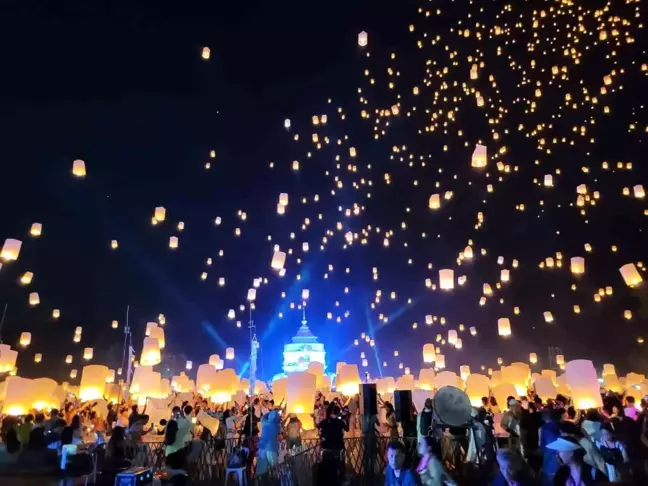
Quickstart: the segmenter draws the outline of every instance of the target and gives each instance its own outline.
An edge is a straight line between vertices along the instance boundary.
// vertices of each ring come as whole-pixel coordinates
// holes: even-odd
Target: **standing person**
[[[424,409],[418,414],[417,419],[417,429],[418,441],[419,443],[423,441],[425,437],[429,436],[431,429],[433,425],[433,402],[431,398],[427,398],[424,403]]]
[[[600,439],[595,442],[597,448],[603,457],[606,467],[608,479],[613,483],[622,481],[622,477],[625,471],[626,466],[629,462],[629,458],[624,445],[616,439],[614,432],[610,424],[604,424],[601,430]]]
[[[302,444],[301,438],[302,424],[296,414],[290,414],[286,425],[287,441],[287,449],[300,448]]]
[[[499,471],[490,486],[508,486],[512,485],[519,486],[534,486],[537,484],[530,469],[522,457],[517,451],[510,449],[500,449],[497,453],[497,462],[499,467]]]
[[[333,402],[330,407],[330,411],[327,418],[318,425],[320,432],[322,455],[322,461],[320,467],[320,471],[322,484],[334,486],[342,483],[342,476],[344,472],[344,433],[349,430],[349,425],[345,418],[341,415],[341,410],[337,404]]]
[[[259,447],[257,459],[257,467],[256,471],[257,475],[265,473],[268,468],[276,465],[278,461],[279,443],[278,436],[280,432],[281,423],[281,419],[278,412],[274,410],[261,416],[261,434],[259,440]]]
[[[524,459],[526,459],[531,467],[535,472],[539,471],[541,464],[539,457],[539,431],[543,421],[540,414],[536,409],[535,404],[523,399],[521,404],[520,433],[520,438]]]
[[[18,425],[16,429],[17,437],[22,447],[26,448],[29,442],[31,432],[32,432],[34,417],[31,413],[25,416],[23,423]]]
[[[395,411],[393,405],[389,402],[384,402],[384,406],[386,411],[385,427],[388,429],[389,437],[392,439],[398,439],[399,437],[398,424],[396,420],[396,416]]]
[[[559,467],[559,461],[554,450],[548,448],[548,445],[556,441],[561,436],[560,425],[561,412],[553,409],[546,409],[542,414],[545,422],[540,429],[540,452],[542,455],[542,486],[549,486],[553,484],[553,478]]]
[[[604,474],[596,468],[584,463],[585,451],[576,440],[568,437],[562,437],[547,445],[547,449],[556,451],[561,464],[554,477],[554,486],[587,486],[607,483],[608,481]]]
[[[385,475],[385,486],[420,486],[421,482],[417,474],[405,466],[406,453],[404,445],[398,441],[392,441],[388,444],[387,453],[388,464]]]
[[[434,442],[432,438],[428,436],[424,436],[419,440],[417,450],[421,458],[416,471],[419,476],[422,486],[435,486],[454,485],[455,483],[450,477],[437,457],[433,453]]]
[[[63,430],[61,434],[61,445],[77,444],[81,444],[83,442],[82,440],[81,419],[79,415],[74,415],[71,421],[70,425],[66,426]]]
[[[56,428],[57,424],[60,419],[59,411],[55,408],[50,410],[49,418],[45,423],[44,425],[46,433],[50,433]]]
[[[636,421],[639,415],[639,411],[635,405],[635,398],[632,396],[626,396],[624,400],[625,404],[624,412],[625,416],[631,419]]]
[[[179,406],[175,406],[172,410],[172,418],[167,424],[165,431],[165,461],[168,467],[175,470],[183,469],[185,461],[185,448],[186,444],[185,439],[190,429],[191,423],[183,414]]]

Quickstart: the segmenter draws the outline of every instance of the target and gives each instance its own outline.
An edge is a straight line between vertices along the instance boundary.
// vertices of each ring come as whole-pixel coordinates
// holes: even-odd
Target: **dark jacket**
[[[586,486],[609,483],[608,479],[601,471],[586,464],[582,464],[582,468],[581,477],[582,481]],[[554,477],[554,486],[566,486],[570,475],[570,470],[568,466],[561,466]]]

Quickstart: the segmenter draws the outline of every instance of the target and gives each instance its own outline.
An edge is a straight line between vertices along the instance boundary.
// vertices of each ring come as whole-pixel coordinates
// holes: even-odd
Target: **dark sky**
[[[478,41],[460,36],[456,25],[514,25],[515,15],[530,27],[534,10],[547,7],[543,1],[520,2],[508,16],[500,16],[502,1],[459,7],[456,2],[438,2],[443,14],[426,18],[416,10],[437,7],[415,1],[241,2],[131,2],[14,2],[1,11],[2,76],[0,80],[1,177],[0,196],[0,238],[23,239],[21,259],[0,269],[0,301],[9,304],[2,339],[15,346],[21,331],[32,331],[32,345],[19,356],[20,374],[65,376],[64,355],[73,354],[78,368],[83,345],[95,347],[96,361],[117,365],[127,304],[138,348],[145,323],[165,313],[168,351],[199,363],[228,346],[236,347],[239,369],[248,351],[245,313],[237,312],[254,277],[269,277],[270,283],[260,289],[256,320],[262,340],[264,379],[278,371],[281,348],[299,327],[300,313],[287,307],[305,287],[311,290],[309,324],[327,345],[330,366],[339,359],[360,363],[360,351],[367,352],[371,374],[386,360],[385,375],[397,375],[399,361],[415,370],[421,366],[421,346],[463,323],[463,351],[443,347],[450,365],[494,366],[496,357],[525,361],[532,350],[546,359],[548,345],[560,346],[568,356],[616,363],[624,370],[646,371],[645,350],[636,341],[646,329],[646,317],[641,317],[641,290],[629,290],[617,271],[622,264],[647,260],[645,203],[622,195],[622,188],[648,182],[645,160],[645,72],[640,71],[645,41],[632,5],[618,7],[636,42],[617,47],[592,44],[596,36],[583,38],[579,65],[561,51],[529,53],[530,31],[514,33],[515,46],[495,37]],[[450,99],[462,93],[452,82],[469,82],[467,57],[479,51],[487,66],[478,82],[492,115],[504,111],[498,144],[491,140],[492,128],[470,95],[457,104]],[[425,277],[438,282],[438,268],[452,268],[468,277],[467,287],[449,294],[425,290]],[[486,140],[490,150],[505,144],[509,153],[489,160],[488,175],[470,168],[470,155],[477,140]],[[484,281],[495,287],[500,274],[496,256],[503,255],[513,277],[484,307],[478,305]],[[419,133],[438,109],[445,114],[453,105],[462,106],[448,132]],[[268,269],[274,243],[294,250],[282,280]],[[578,183],[601,193],[601,200],[583,216],[574,208]],[[539,31],[542,42],[564,39],[571,13],[554,14],[563,32],[548,24]],[[333,148],[317,152],[310,140],[314,133],[343,140],[339,170]],[[361,120],[360,110],[387,109],[402,102],[400,118]],[[366,229],[371,226],[369,244],[343,249],[345,232]],[[625,69],[614,82],[625,86],[604,98],[598,93],[605,73]],[[453,200],[436,214],[426,207],[430,193],[453,191]],[[587,256],[587,274],[577,280],[568,272],[570,256]],[[539,262],[562,251],[566,265],[554,271],[538,269]],[[511,317],[514,335],[506,341],[497,337],[497,318]],[[473,238],[476,261],[458,267],[456,257]],[[537,149],[542,138],[575,139],[574,145],[557,143],[550,154]],[[89,176],[79,181],[70,175],[73,159],[85,159]],[[289,214],[280,218],[274,209],[280,192],[290,193]],[[447,93],[440,87],[445,78],[436,72],[425,89],[426,71],[449,65]],[[353,340],[373,329],[377,347],[353,347]],[[167,222],[155,228],[149,223],[156,205],[167,208]],[[348,172],[348,145],[358,148],[359,173]],[[633,161],[633,170],[601,170],[601,162]],[[539,80],[545,90],[535,112],[527,108]],[[562,105],[567,91],[587,106],[569,111]],[[337,210],[356,203],[364,206],[359,217],[347,218]],[[552,79],[551,66],[569,66],[569,80]],[[615,293],[596,305],[592,294],[609,284]],[[327,113],[330,121],[322,130],[313,128],[311,115]],[[402,154],[425,157],[426,167],[397,161]],[[43,223],[44,236],[34,240],[27,235],[32,222]],[[530,81],[510,67],[506,54],[528,69]],[[370,33],[369,49],[358,48],[356,35],[363,29]],[[553,172],[556,188],[547,189],[533,181]],[[602,98],[597,107],[584,100],[583,86]],[[448,324],[424,325],[427,314],[446,317]],[[494,166],[497,159],[518,169],[501,175]],[[240,329],[225,316],[232,307],[244,322]],[[16,283],[25,270],[35,274],[28,288]],[[180,248],[172,253],[166,244],[170,235],[180,236]],[[388,250],[376,230],[395,232]],[[370,189],[351,190],[362,176],[374,183]],[[71,343],[75,326],[84,328],[82,344]],[[29,308],[28,293],[40,294],[41,306]],[[299,199],[320,194],[321,203],[302,205]],[[212,149],[218,153],[209,172],[203,168]],[[474,229],[478,210],[486,214],[483,228]],[[542,312],[552,310],[556,323],[544,323]],[[332,196],[336,174],[346,185]],[[212,48],[209,62],[200,57],[203,45]],[[377,288],[383,291],[381,303],[371,310]],[[32,364],[34,352],[44,353],[43,364]],[[391,315],[389,325],[379,325],[378,314]],[[635,311],[631,323],[622,318],[625,308]],[[298,174],[289,169],[296,158],[303,164]],[[330,239],[324,252],[317,251],[323,235]],[[52,321],[51,309],[61,308],[62,319]],[[373,124],[387,132],[376,142]],[[573,127],[588,126],[586,137],[573,132]],[[490,72],[498,78],[497,90],[487,81]],[[588,28],[597,28],[593,15],[586,14]],[[284,118],[292,119],[292,133],[283,128]],[[423,88],[421,97],[412,97],[412,86]],[[375,88],[367,82],[366,68],[376,80]],[[603,117],[602,105],[611,106],[612,116]],[[118,332],[109,328],[112,319],[121,321]],[[299,229],[306,217],[313,221],[306,231]],[[595,252],[585,255],[583,244],[590,242]],[[526,137],[538,123],[551,124]],[[370,94],[363,105],[357,87]],[[118,251],[109,249],[112,238],[121,243]],[[372,281],[372,268],[379,268],[379,282]],[[478,337],[468,335],[470,325],[479,328]],[[245,223],[236,217],[239,209],[248,214]],[[219,276],[228,279],[224,289],[217,286]],[[179,220],[186,224],[183,233],[174,229]],[[387,74],[390,66],[401,73],[397,78]],[[341,121],[336,107],[343,107],[347,117]],[[583,308],[578,317],[571,310],[575,303]],[[458,50],[454,66],[447,52]],[[485,192],[488,183],[497,185],[493,194]],[[343,322],[325,319],[329,311]],[[304,240],[312,249],[302,255]],[[393,146],[408,146],[394,155]]]

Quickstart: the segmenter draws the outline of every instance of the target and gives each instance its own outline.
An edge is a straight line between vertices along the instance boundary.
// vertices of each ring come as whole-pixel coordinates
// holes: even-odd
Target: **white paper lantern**
[[[430,196],[429,201],[429,208],[435,210],[440,208],[440,195],[438,194],[434,194]]]
[[[169,239],[169,248],[172,249],[177,249],[179,244],[178,239],[179,238],[175,236],[171,236]]]
[[[435,360],[435,348],[434,344],[428,343],[423,346],[423,359],[424,363],[433,363]]]
[[[445,290],[450,290],[454,288],[454,271],[451,269],[442,269],[439,272],[440,289]]]
[[[20,346],[25,347],[29,346],[31,343],[31,339],[32,337],[30,332],[22,332],[20,336],[19,341]]]
[[[435,386],[437,390],[445,386],[450,386],[457,387],[463,389],[463,383],[460,377],[456,373],[449,371],[444,371],[437,374],[435,378]]]
[[[9,238],[5,240],[4,244],[0,253],[0,258],[5,261],[14,261],[18,259],[22,245],[22,241]]]
[[[34,362],[36,363],[40,363],[42,360],[42,354],[40,353],[36,353],[34,356]]]
[[[153,328],[152,327],[149,337],[158,341],[159,348],[160,350],[164,349],[166,345],[164,329],[161,327],[157,326]]]
[[[487,163],[487,147],[483,145],[477,144],[473,152],[471,159],[471,163],[472,167],[479,168],[486,167]]]
[[[480,374],[469,374],[466,379],[466,386],[465,391],[474,407],[481,407],[482,403],[481,398],[490,396],[490,380],[487,376]]]
[[[628,287],[634,287],[638,285],[642,282],[642,278],[636,266],[632,262],[622,266],[619,270],[625,282]]]
[[[585,270],[585,259],[582,257],[572,257],[570,260],[570,268],[572,273],[575,274],[583,274]]]
[[[466,365],[462,365],[461,367],[460,365],[460,376],[463,381],[467,381],[465,380],[471,375],[470,366]]]
[[[234,348],[230,347],[226,349],[226,360],[233,360],[235,356],[235,352]]]
[[[546,377],[539,377],[534,381],[534,385],[535,393],[544,401],[550,399],[554,399],[557,395],[557,391],[556,387],[551,379]]]
[[[156,338],[152,337],[145,337],[144,341],[140,360],[140,364],[144,366],[155,366],[161,362],[161,355],[159,342]]]
[[[39,295],[37,292],[33,292],[29,294],[29,305],[32,306],[36,306],[40,304],[40,300]]]
[[[217,375],[218,373],[213,365],[209,364],[203,364],[198,367],[196,378],[196,385],[198,392],[204,396],[208,396],[211,390],[215,387],[217,380]]]
[[[73,161],[73,164],[72,173],[75,177],[82,178],[86,176],[86,169],[85,162],[82,160],[78,159]]]
[[[613,364],[607,363],[603,365],[603,367],[602,376],[609,375],[616,375],[615,365]]]
[[[600,393],[600,387],[596,371],[592,362],[588,360],[573,360],[565,364],[567,383],[571,391],[571,397],[575,407],[580,410],[584,410],[603,407],[603,405]]]
[[[30,235],[36,237],[38,237],[42,235],[42,224],[40,223],[33,223],[31,226],[30,231]]]
[[[424,390],[433,390],[435,385],[435,378],[436,376],[434,370],[430,368],[421,368],[419,375],[418,384],[418,388]]]
[[[435,365],[437,369],[441,369],[445,368],[445,356],[442,354],[437,354],[436,357],[435,361]]]
[[[538,362],[538,358],[536,353],[530,353],[529,357],[529,361],[531,364],[535,364]]]
[[[337,370],[336,381],[336,390],[348,396],[359,394],[359,386],[361,382],[359,371],[357,365],[348,364],[344,364]]]
[[[163,222],[166,218],[166,209],[163,207],[156,207],[154,211],[154,220],[158,222]]]
[[[368,36],[367,32],[363,31],[358,34],[358,45],[361,47],[366,47],[368,43]]]
[[[53,309],[52,313],[52,317],[55,319],[61,318],[60,317],[61,314],[59,309]]]
[[[286,409],[287,413],[295,413],[300,414],[309,413],[312,409],[314,403],[316,390],[316,376],[307,372],[301,372],[297,373],[289,373],[287,379],[287,386]]]
[[[519,366],[511,365],[502,367],[502,382],[512,384],[516,390],[516,396],[525,396],[527,393],[528,383],[530,376],[529,370]]]
[[[145,334],[146,337],[150,337],[151,335],[152,330],[158,327],[158,323],[153,321],[149,321],[146,325]]]
[[[107,366],[99,365],[85,365],[82,370],[81,379],[79,387],[79,398],[83,401],[97,400],[102,398],[106,383],[110,373]]]
[[[512,334],[510,320],[507,318],[501,318],[499,319],[498,320],[498,333],[500,336],[507,337],[511,335]]]
[[[448,343],[452,345],[455,345],[458,338],[458,335],[456,330],[449,330],[448,333]]]
[[[89,347],[88,347],[84,349],[83,355],[83,359],[87,360],[91,360],[93,357],[93,348]]]
[[[272,268],[276,270],[281,270],[284,268],[286,257],[286,253],[285,253],[281,251],[275,251],[272,258],[271,267]]]

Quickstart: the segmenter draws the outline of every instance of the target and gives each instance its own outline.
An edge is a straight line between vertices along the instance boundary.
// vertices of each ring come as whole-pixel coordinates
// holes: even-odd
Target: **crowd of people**
[[[119,406],[109,403],[103,407],[96,402],[68,401],[62,410],[30,413],[22,417],[4,416],[0,433],[8,455],[60,449],[66,445],[102,445],[105,450],[104,468],[117,469],[130,466],[142,442],[161,442],[162,462],[171,473],[184,473],[188,462],[196,459],[200,446],[195,443],[208,441],[222,451],[228,438],[244,446],[232,449],[228,465],[244,467],[261,475],[282,460],[281,453],[302,451],[306,439],[320,445],[321,461],[318,473],[327,484],[342,484],[345,479],[346,438],[370,435],[389,438],[389,444],[374,451],[386,459],[385,486],[439,486],[463,482],[457,456],[465,464],[495,465],[488,481],[494,486],[584,486],[603,483],[648,484],[648,402],[635,403],[634,397],[607,393],[603,408],[577,412],[562,395],[544,402],[533,395],[521,398],[509,397],[506,407],[500,407],[493,397],[483,399],[482,407],[474,409],[472,427],[452,428],[439,423],[430,398],[416,415],[416,448],[406,448],[404,437],[411,435],[397,419],[393,404],[379,400],[379,414],[364,425],[359,413],[358,397],[336,398],[329,401],[318,393],[308,425],[303,423],[304,415],[286,414],[282,403],[276,406],[271,396],[254,398],[250,403],[227,408],[215,406],[198,396],[170,408],[169,416],[152,424],[145,406],[141,411],[137,404],[123,401]]]

